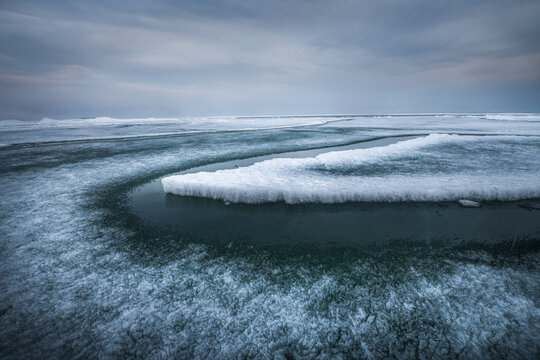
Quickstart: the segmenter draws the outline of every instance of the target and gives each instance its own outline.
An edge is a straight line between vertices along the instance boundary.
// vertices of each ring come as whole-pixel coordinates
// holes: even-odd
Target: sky
[[[0,5],[0,119],[72,118],[102,116],[121,117],[146,117],[284,114],[351,114],[437,112],[540,112],[540,1],[459,0],[447,1],[426,0],[332,1],[307,0],[239,1],[21,1],[1,0]]]

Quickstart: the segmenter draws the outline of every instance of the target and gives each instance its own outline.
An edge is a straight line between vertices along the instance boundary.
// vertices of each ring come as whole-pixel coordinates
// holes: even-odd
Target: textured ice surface
[[[296,149],[353,142],[370,137],[375,130],[318,126],[307,129],[286,129],[228,133],[198,134],[121,140],[62,143],[0,149],[0,358],[318,358],[535,358],[540,350],[540,260],[537,247],[518,251],[520,245],[493,251],[486,247],[450,249],[439,252],[425,248],[406,250],[391,248],[383,254],[363,254],[334,252],[295,254],[285,249],[253,249],[232,238],[230,250],[200,244],[196,238],[139,222],[125,206],[126,193],[147,181],[203,164]],[[515,153],[498,165],[514,169],[523,160],[521,171],[537,171],[530,156],[534,141],[496,138],[444,143],[466,159],[479,151],[490,162],[489,150],[506,154],[511,147]],[[40,139],[46,128],[30,133],[22,131],[0,134],[0,143],[10,143],[5,136],[26,142]],[[147,135],[148,128],[116,127],[117,135]],[[456,161],[454,171],[473,171]],[[64,129],[63,134],[70,139],[79,136]],[[448,159],[434,157],[433,173],[439,160]],[[370,169],[383,174],[388,168]],[[421,133],[433,132],[427,126]],[[394,136],[404,131],[396,128]]]
[[[118,118],[104,117],[73,119],[58,119],[44,118],[37,122],[12,120],[4,120],[0,122],[0,128],[6,128],[10,127],[19,128],[46,128],[50,127],[65,128],[82,127],[105,126],[124,126],[147,125],[153,126],[166,124],[196,129],[255,129],[281,127],[286,127],[317,124],[323,124],[327,122],[347,118],[342,116],[325,116],[321,117],[313,116],[293,116],[271,117],[239,117],[231,116],[229,117],[171,118]]]
[[[497,134],[520,135],[540,135],[540,114],[517,115],[499,114],[482,115],[464,114],[459,115],[451,114],[439,114],[437,115],[388,115],[356,117],[326,124],[323,127],[362,129],[367,132],[380,135],[407,134],[448,133],[461,134]]]
[[[32,144],[55,141],[70,141],[167,136],[198,132],[253,130],[314,126],[329,127],[336,131],[344,130],[361,132],[366,136],[373,137],[418,134],[426,135],[430,133],[538,135],[540,135],[540,114],[426,114],[421,115],[399,114],[395,115],[337,115],[303,116],[206,117],[196,118],[148,118],[122,119],[106,117],[75,119],[54,119],[46,118],[36,121],[0,120],[0,146],[19,144]]]
[[[500,113],[498,114],[486,114],[486,119],[492,120],[511,121],[525,121],[540,122],[540,114],[522,113]]]
[[[339,116],[318,117],[314,116],[306,117],[289,116],[277,117],[232,117],[178,118],[148,118],[122,119],[106,117],[101,117],[85,119],[55,119],[45,118],[36,123],[35,126],[40,127],[84,127],[88,126],[149,125],[167,124],[194,129],[234,129],[239,130],[269,128],[290,127],[305,125],[319,125],[330,121],[334,121],[344,118]]]
[[[55,141],[94,140],[167,136],[200,132],[230,131],[272,129],[314,125],[318,125],[350,118],[345,116],[292,116],[270,117],[231,117],[171,118],[145,118],[123,119],[104,117],[76,119],[56,119],[44,118],[39,121],[0,120],[0,134],[3,146],[18,144],[39,143]]]
[[[295,159],[280,158],[264,161],[247,167],[209,172],[203,172],[166,177],[162,179],[164,191],[178,195],[206,197],[234,202],[255,203],[282,201],[289,203],[307,203],[311,202],[332,203],[352,201],[441,201],[468,198],[487,200],[511,200],[540,197],[540,138],[504,137],[481,137],[435,134],[382,147],[324,153],[313,158]]]

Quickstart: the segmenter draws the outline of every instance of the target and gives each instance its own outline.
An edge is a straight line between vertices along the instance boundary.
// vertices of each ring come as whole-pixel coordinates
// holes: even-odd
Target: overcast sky
[[[398,0],[388,1],[235,1],[3,1],[0,5],[0,119],[70,118],[88,116],[137,117],[162,116],[416,112],[497,112],[540,111],[540,1],[457,0],[449,1]]]

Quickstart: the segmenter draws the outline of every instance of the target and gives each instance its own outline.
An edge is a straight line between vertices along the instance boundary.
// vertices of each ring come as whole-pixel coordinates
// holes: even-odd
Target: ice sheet
[[[179,234],[165,227],[157,228],[138,220],[125,204],[127,194],[137,186],[155,178],[200,165],[286,151],[347,143],[369,137],[377,131],[320,126],[305,129],[240,132],[199,133],[184,137],[145,137],[134,140],[86,141],[0,149],[0,337],[0,358],[283,358],[536,358],[540,347],[540,258],[537,246],[526,247],[528,239],[492,252],[489,247],[455,248],[441,252],[428,248],[390,248],[385,253],[363,254],[339,251],[295,253],[286,248],[250,248],[242,239],[221,235],[232,244],[230,248],[215,248],[199,242],[187,229]],[[320,177],[396,176],[449,174],[473,176],[476,168],[482,177],[534,173],[538,168],[538,137],[494,137],[455,141],[450,136],[447,141],[420,146],[401,145],[406,156],[377,154],[324,168],[299,168],[299,172]],[[89,126],[84,129],[52,128],[2,132],[0,142],[84,137],[137,135],[166,132],[161,125],[133,126]],[[537,213],[535,202],[524,212]],[[404,129],[385,129],[392,134],[399,134]],[[485,207],[463,211],[488,211]]]
[[[233,202],[256,203],[283,201],[290,203],[336,203],[354,201],[442,201],[469,198],[479,200],[513,200],[540,197],[540,144],[537,139],[517,137],[484,137],[435,134],[378,148],[330,152],[312,158],[296,159],[272,159],[241,168],[179,175],[162,178],[164,192],[187,196],[197,196]]]

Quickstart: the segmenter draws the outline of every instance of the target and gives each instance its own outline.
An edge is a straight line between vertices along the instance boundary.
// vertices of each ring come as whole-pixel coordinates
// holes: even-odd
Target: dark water
[[[144,220],[161,225],[170,225],[211,242],[224,243],[240,240],[251,245],[268,246],[275,245],[325,247],[340,246],[358,247],[365,249],[386,249],[392,244],[399,246],[407,244],[448,247],[473,244],[489,246],[505,244],[509,246],[540,237],[540,201],[504,202],[487,202],[480,208],[464,208],[456,202],[432,203],[368,203],[289,205],[283,203],[258,205],[242,204],[230,204],[215,200],[165,194],[158,179],[136,190],[130,200],[133,212]]]

